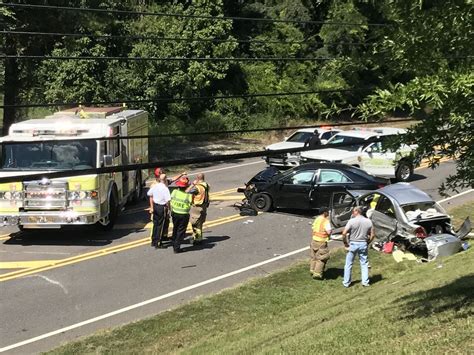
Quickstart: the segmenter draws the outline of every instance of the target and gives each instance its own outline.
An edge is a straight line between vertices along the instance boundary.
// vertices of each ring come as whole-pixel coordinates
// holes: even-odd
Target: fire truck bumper
[[[4,226],[16,226],[20,225],[26,228],[60,228],[66,225],[84,225],[93,224],[100,220],[99,212],[87,213],[69,211],[59,212],[34,212],[22,212],[14,214],[0,214],[0,223]]]

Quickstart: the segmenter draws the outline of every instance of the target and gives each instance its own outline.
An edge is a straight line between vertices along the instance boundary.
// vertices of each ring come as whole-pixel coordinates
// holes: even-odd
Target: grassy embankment
[[[357,282],[349,290],[341,286],[341,275],[344,263],[344,253],[339,249],[330,260],[326,281],[315,281],[310,278],[307,263],[302,262],[290,268],[244,284],[211,297],[206,297],[151,318],[108,331],[104,331],[54,350],[51,354],[104,353],[251,353],[436,353],[468,353],[474,349],[473,331],[474,299],[474,248],[447,258],[441,262],[421,264],[407,261],[398,264],[388,255],[372,252],[370,256],[372,265],[371,276],[373,284],[370,288],[364,288]],[[474,202],[451,211],[455,217],[465,217],[467,212],[474,218]],[[355,280],[359,280],[359,267],[355,266]]]

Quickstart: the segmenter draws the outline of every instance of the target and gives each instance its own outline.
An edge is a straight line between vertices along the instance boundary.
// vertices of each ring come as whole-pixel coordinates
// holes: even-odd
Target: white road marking
[[[459,197],[460,196],[474,192],[474,189],[471,189],[449,197],[441,200],[436,202],[440,203],[443,203],[455,198]]]
[[[266,162],[262,159],[263,160],[259,161],[248,163],[243,164],[235,165],[228,167],[214,169],[188,174],[188,176],[193,176],[198,174],[199,173],[204,173],[204,174],[213,172],[231,169],[238,168],[245,166],[253,165],[258,164],[264,163]]]
[[[58,286],[62,289],[65,294],[68,294],[68,290],[59,282],[51,279],[45,276],[41,275],[37,274],[39,275],[30,275],[25,277],[30,277],[30,278],[34,277],[38,277],[54,285]]]
[[[0,352],[4,352],[29,344],[72,330],[105,319],[148,305],[174,296],[215,282],[237,275],[250,270],[255,269],[272,262],[309,250],[310,246],[295,250],[285,254],[271,258],[255,264],[227,273],[201,282],[179,289],[157,297],[138,303],[95,317],[57,330],[53,331],[13,344],[0,348]],[[34,275],[38,277],[42,275]]]

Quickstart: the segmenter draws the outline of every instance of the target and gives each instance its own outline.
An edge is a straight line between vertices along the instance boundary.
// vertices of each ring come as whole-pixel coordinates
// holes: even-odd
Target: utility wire
[[[99,35],[88,33],[65,33],[43,32],[15,31],[11,31],[1,30],[0,34],[9,36],[13,35],[40,36],[62,37],[83,38],[87,37],[97,39],[102,39],[106,40],[110,39],[115,40],[144,40],[157,41],[192,42],[230,43],[246,43],[269,44],[303,44],[307,43],[319,45],[331,45],[354,46],[370,45],[377,42],[331,42],[317,41],[309,39],[297,40],[269,40],[247,39],[230,39],[208,38],[171,37],[149,36],[127,35]]]
[[[44,178],[52,179],[53,178],[60,178],[74,176],[79,176],[95,174],[101,174],[117,172],[136,171],[146,169],[152,169],[158,167],[166,167],[222,161],[231,161],[237,159],[280,155],[281,154],[324,149],[328,148],[327,144],[313,148],[306,147],[276,150],[271,150],[255,151],[243,153],[219,155],[203,157],[174,160],[161,161],[146,163],[96,168],[72,170],[66,170],[51,172],[36,173],[31,175],[25,175],[23,171],[18,171],[18,175],[12,176],[0,177],[0,183],[40,180]],[[353,143],[339,143],[337,144],[331,144],[331,148],[336,148],[349,146],[353,146]],[[380,139],[367,140],[366,143],[380,142]]]
[[[181,137],[206,136],[229,135],[259,132],[282,131],[304,129],[313,129],[327,127],[340,127],[357,125],[361,126],[384,123],[402,123],[416,121],[416,119],[411,118],[409,119],[398,119],[380,122],[376,121],[368,122],[370,121],[360,122],[351,122],[329,123],[314,125],[305,125],[281,127],[261,128],[220,131],[195,132],[187,133],[173,133],[149,135],[121,136],[94,138],[85,138],[73,137],[77,140],[78,138],[82,141],[94,141],[123,140],[146,139]],[[10,144],[21,145],[35,143],[53,143],[59,141],[56,139],[45,139],[34,141],[11,141],[3,140],[0,144]],[[337,147],[335,144],[330,147]]]
[[[160,97],[147,99],[127,100],[104,101],[84,102],[63,102],[45,103],[41,104],[37,103],[29,104],[8,104],[0,105],[0,108],[7,108],[11,107],[22,108],[49,107],[66,106],[70,106],[72,107],[81,105],[88,106],[102,105],[119,104],[119,105],[126,104],[131,104],[155,102],[181,102],[203,100],[211,100],[234,99],[261,97],[269,97],[292,96],[326,93],[337,93],[350,92],[369,91],[374,89],[376,87],[368,87],[366,88],[344,89],[322,90],[291,92],[269,93],[242,94],[234,95],[203,96],[195,97],[170,98]]]
[[[57,56],[23,55],[1,55],[0,59],[19,59],[24,60],[28,59],[33,60],[103,60],[110,61],[114,60],[121,61],[190,61],[207,62],[211,61],[226,62],[244,62],[267,61],[321,61],[337,59],[341,59],[342,58],[330,57],[255,57],[238,57],[234,58],[230,57],[183,57],[138,57],[104,56],[100,57],[96,56]]]
[[[13,8],[22,8],[48,10],[56,10],[80,12],[104,13],[125,15],[146,16],[166,17],[175,18],[183,18],[202,19],[216,21],[226,21],[230,20],[237,21],[245,21],[271,23],[291,23],[296,24],[319,25],[350,26],[392,26],[392,24],[382,23],[357,23],[333,21],[323,21],[301,20],[279,19],[258,18],[244,17],[219,16],[199,15],[154,12],[138,11],[116,10],[106,9],[71,7],[61,6],[39,5],[25,4],[5,3],[0,5],[1,6]]]

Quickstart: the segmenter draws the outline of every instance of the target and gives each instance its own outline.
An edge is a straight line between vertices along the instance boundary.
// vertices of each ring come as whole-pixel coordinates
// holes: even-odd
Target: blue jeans
[[[362,285],[369,285],[368,257],[368,247],[367,242],[350,242],[349,247],[349,251],[347,252],[345,265],[344,270],[344,277],[343,284],[345,287],[349,287],[351,283],[352,269],[353,263],[356,255],[360,256],[359,257],[361,267]]]

